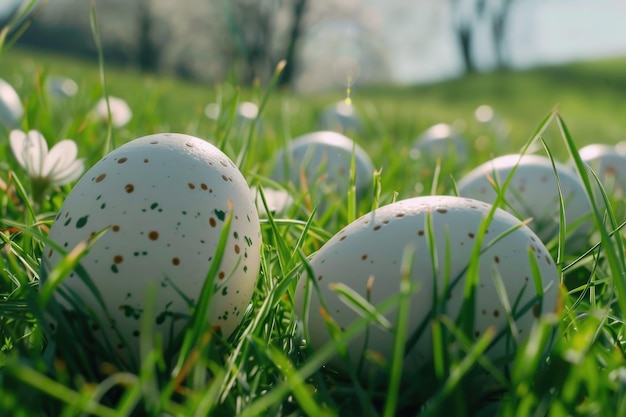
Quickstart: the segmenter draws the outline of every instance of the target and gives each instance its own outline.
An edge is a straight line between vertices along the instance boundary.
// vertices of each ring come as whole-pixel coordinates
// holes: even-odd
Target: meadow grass
[[[626,375],[622,311],[626,308],[623,202],[602,194],[605,210],[596,203],[595,179],[583,166],[576,149],[590,142],[614,143],[624,139],[625,125],[620,106],[626,86],[622,59],[472,76],[432,85],[352,87],[352,100],[363,116],[365,131],[352,136],[372,157],[377,168],[368,196],[357,200],[354,189],[330,202],[329,211],[316,213],[306,193],[284,184],[275,184],[268,178],[276,151],[296,136],[317,130],[317,117],[326,105],[346,97],[343,89],[306,97],[265,84],[243,89],[231,80],[215,85],[205,85],[84,61],[35,50],[14,48],[0,54],[0,76],[17,87],[27,109],[21,128],[40,130],[50,142],[74,138],[89,168],[112,147],[151,133],[180,132],[204,138],[217,145],[237,164],[250,183],[289,189],[297,203],[285,213],[262,220],[262,259],[255,293],[237,331],[226,340],[207,330],[202,307],[191,314],[189,331],[168,350],[151,330],[155,296],[145,298],[139,364],[125,364],[104,343],[95,347],[84,335],[92,314],[77,301],[75,312],[67,315],[53,299],[63,278],[78,265],[89,244],[71,251],[40,286],[40,258],[49,228],[71,186],[56,187],[46,201],[34,201],[28,178],[12,156],[6,140],[0,141],[0,198],[2,253],[0,260],[0,414],[13,416],[242,415],[406,415],[511,416],[626,415]],[[492,156],[522,151],[532,146],[558,160],[572,159],[593,204],[594,231],[581,253],[564,253],[564,231],[549,248],[560,271],[559,310],[538,320],[529,337],[515,348],[513,362],[502,368],[483,355],[497,335],[488,331],[476,340],[468,337],[468,318],[435,317],[421,326],[420,332],[432,326],[435,363],[418,372],[419,377],[407,382],[402,377],[404,342],[409,336],[406,324],[411,292],[420,291],[408,280],[411,252],[404,253],[403,282],[396,296],[375,307],[349,287],[337,285],[335,290],[361,313],[361,319],[342,330],[329,315],[326,322],[335,337],[315,352],[305,343],[305,329],[293,309],[295,283],[302,274],[313,276],[307,259],[333,235],[358,216],[392,201],[430,193],[454,194],[454,179]],[[387,379],[363,379],[354,367],[345,376],[322,366],[374,321],[391,326],[396,336]],[[411,143],[422,130],[441,121],[458,127],[472,149],[468,166],[429,166],[410,158]],[[104,92],[127,99],[134,113],[131,123],[120,129],[92,118],[91,108]],[[239,128],[234,113],[235,105],[247,99],[262,107],[263,130]],[[476,106],[489,103],[507,125],[509,134],[503,139],[472,117]],[[80,93],[64,100],[51,96],[45,87],[47,78],[59,75],[76,79]],[[224,110],[217,122],[204,117],[204,105],[218,101]],[[395,307],[398,321],[389,324],[384,313]],[[208,283],[197,305],[211,302]],[[59,329],[53,334],[47,324],[52,314]],[[477,279],[477,261],[468,267],[468,275]],[[463,303],[469,315],[472,305],[471,297]],[[207,283],[213,282],[215,271],[208,271]]]

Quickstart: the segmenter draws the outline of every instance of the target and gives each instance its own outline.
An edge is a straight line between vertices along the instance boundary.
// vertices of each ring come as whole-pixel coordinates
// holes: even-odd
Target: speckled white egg
[[[505,195],[506,209],[522,219],[533,218],[529,225],[545,243],[556,237],[559,231],[559,198],[557,180],[549,157],[538,155],[523,155],[513,154],[499,157],[481,164],[465,175],[457,184],[459,195],[491,203],[495,201],[497,193],[492,184],[492,178],[501,187],[511,171],[517,165],[514,175]],[[564,165],[555,161],[565,208],[566,234],[567,238],[566,251],[576,251],[584,247],[588,238],[591,225],[589,214],[591,210],[585,190],[577,175]]]
[[[344,135],[337,132],[327,131],[318,131],[301,136],[288,144],[287,149],[281,149],[276,156],[274,169],[271,178],[279,182],[289,181],[299,189],[303,172],[309,189],[313,194],[319,190],[326,194],[333,194],[341,197],[348,191],[350,184],[350,170],[353,151],[355,159],[355,185],[357,193],[363,192],[371,185],[374,168],[372,161],[366,151],[351,139]]]
[[[445,158],[448,161],[453,160],[455,164],[460,164],[465,163],[468,157],[468,147],[463,137],[450,125],[444,123],[440,123],[430,127],[417,137],[413,145],[410,154],[413,159],[429,161],[430,162]]]
[[[122,357],[132,356],[136,351],[145,292],[149,283],[157,284],[158,290],[155,331],[163,333],[165,342],[182,330],[191,311],[185,297],[196,303],[212,263],[220,262],[208,318],[210,325],[221,329],[224,336],[228,337],[236,327],[252,296],[260,264],[260,226],[256,207],[248,185],[240,172],[230,159],[216,147],[201,139],[183,134],[163,133],[138,138],[116,149],[93,166],[79,181],[64,202],[49,232],[49,238],[68,251],[102,229],[109,228],[80,263],[100,292],[113,321],[124,341],[116,337],[111,323],[95,331],[106,337],[119,350]],[[88,306],[97,310],[98,303],[75,271],[63,281],[63,286],[76,293]],[[43,251],[43,276],[60,261],[61,255],[50,246]],[[216,249],[227,215],[232,219],[225,250],[220,259]],[[102,311],[97,312],[103,323],[108,323]]]
[[[454,320],[459,313],[463,300],[465,276],[480,225],[491,208],[489,204],[471,199],[449,196],[427,196],[403,200],[382,207],[359,218],[332,237],[309,261],[314,276],[301,276],[296,292],[296,312],[308,320],[308,341],[315,350],[332,340],[321,312],[320,298],[314,290],[310,291],[310,306],[303,312],[305,287],[312,280],[317,281],[328,313],[343,330],[361,317],[341,300],[329,285],[342,282],[376,306],[399,293],[402,275],[401,267],[404,250],[412,247],[414,255],[409,277],[419,288],[411,295],[408,334],[412,335],[431,314],[434,290],[446,304],[445,313]],[[473,337],[478,338],[491,326],[505,334],[508,328],[506,310],[496,289],[494,277],[496,272],[502,279],[510,305],[514,307],[516,329],[513,338],[518,341],[528,336],[534,322],[540,314],[554,311],[556,307],[558,278],[556,267],[549,253],[536,235],[516,218],[498,208],[484,238],[479,263],[479,281],[477,285]],[[367,335],[362,333],[347,346],[351,361],[356,364],[365,349],[380,353],[387,361],[391,361],[394,332],[370,324]],[[404,374],[408,377],[432,360],[432,339],[429,325],[405,357]],[[486,352],[494,361],[508,356],[513,352],[506,347],[512,338],[503,337]],[[533,281],[533,269],[529,260],[531,255],[536,261],[545,291],[543,300],[539,301]],[[431,220],[437,267],[433,266],[427,225]],[[391,324],[395,324],[396,312],[395,307],[385,315]],[[450,292],[444,294],[445,271],[449,272]],[[336,357],[329,365],[341,370],[345,367]],[[502,237],[504,232],[519,225],[520,227]],[[368,294],[369,281],[373,284]]]
[[[363,127],[359,114],[352,104],[342,100],[324,109],[320,116],[319,121],[320,128],[323,130],[330,130],[345,134],[349,133],[360,132]]]
[[[614,146],[603,144],[590,144],[579,149],[579,154],[581,158],[594,172],[598,177],[602,185],[610,197],[622,197],[626,196],[626,151]],[[592,178],[590,178],[593,184],[596,181]]]
[[[7,129],[15,127],[19,124],[23,114],[22,104],[18,95],[14,88],[4,80],[0,78],[0,121]]]

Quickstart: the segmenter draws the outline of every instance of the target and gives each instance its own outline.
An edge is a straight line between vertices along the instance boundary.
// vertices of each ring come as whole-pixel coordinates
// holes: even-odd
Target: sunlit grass
[[[259,197],[268,214],[261,224],[263,239],[261,266],[254,296],[237,329],[227,340],[207,326],[202,311],[209,306],[215,270],[211,270],[188,328],[169,349],[151,329],[157,288],[149,288],[144,302],[139,363],[124,363],[105,342],[95,346],[86,338],[93,313],[58,285],[97,241],[97,237],[72,250],[41,282],[41,252],[50,226],[71,186],[56,187],[47,200],[34,204],[27,177],[4,140],[0,146],[0,416],[77,415],[115,416],[140,415],[382,415],[500,415],[505,416],[626,415],[626,352],[623,346],[626,301],[623,203],[595,187],[597,178],[587,172],[576,150],[589,142],[616,143],[626,130],[620,112],[623,60],[471,77],[430,86],[365,88],[351,84],[348,97],[364,114],[365,130],[353,138],[371,155],[376,167],[366,199],[356,197],[354,158],[349,172],[351,186],[346,195],[334,196],[331,214],[310,203],[308,193],[291,189],[295,204],[284,213],[271,214],[262,188],[276,186],[269,178],[275,153],[296,136],[316,130],[317,117],[326,105],[345,98],[345,89],[307,97],[274,88],[280,69],[269,84],[248,89],[228,83],[204,85],[108,66],[100,55],[100,65],[34,50],[14,49],[0,51],[0,76],[18,87],[26,112],[21,128],[40,130],[53,143],[69,137],[78,143],[80,156],[91,166],[108,150],[134,138],[160,132],[179,132],[199,136],[219,146],[235,161],[251,185],[260,186]],[[444,315],[448,289],[459,281],[451,276],[433,294],[436,315],[426,318],[418,330],[407,328],[410,295],[420,287],[409,281],[412,251],[403,253],[403,280],[395,295],[375,306],[355,290],[339,282],[332,288],[361,318],[342,330],[329,311],[323,313],[333,340],[315,351],[306,342],[307,325],[294,310],[295,285],[302,276],[313,275],[308,260],[329,238],[357,217],[391,202],[421,194],[455,194],[454,182],[468,169],[497,154],[526,152],[533,144],[556,160],[572,159],[593,207],[594,231],[582,253],[564,253],[564,204],[560,208],[561,231],[551,252],[560,272],[559,309],[545,314],[512,353],[516,359],[508,366],[493,363],[484,355],[491,343],[505,334],[487,331],[474,341],[467,337],[473,327],[478,262],[469,264],[462,312],[459,318]],[[472,148],[469,165],[448,173],[439,165],[425,167],[408,156],[414,139],[424,128],[439,122],[454,123]],[[323,365],[338,353],[345,358],[347,343],[374,323],[395,332],[387,379],[363,378],[359,372],[365,360],[383,362],[373,351],[358,359],[345,376]],[[402,380],[405,340],[413,341],[424,332],[433,332],[434,359],[409,382]],[[92,118],[93,104],[105,94],[123,97],[133,108],[133,121],[120,129]],[[497,135],[472,117],[475,107],[488,102],[510,126],[511,135],[505,143],[498,142]],[[46,80],[56,74],[76,79],[80,93],[62,100],[46,90]],[[235,116],[236,105],[246,99],[257,103],[261,110],[257,120],[242,133]],[[530,306],[515,306],[516,294],[507,294],[501,277],[495,277],[499,297],[506,306],[511,329],[515,329],[514,313]],[[216,101],[222,109],[217,122],[204,117],[204,105]],[[75,312],[64,311],[54,297],[66,297],[75,304]],[[445,253],[430,253],[434,265],[451,258],[449,244]],[[223,253],[229,218],[216,253]],[[543,295],[539,276],[532,276],[540,300]],[[394,323],[387,320],[385,313],[394,308],[398,313]],[[309,293],[320,293],[315,279]],[[432,229],[428,235],[431,249],[435,247]],[[97,39],[97,18],[93,16],[94,31]],[[474,257],[479,258],[481,247],[476,245]],[[0,126],[0,139],[9,134]],[[48,326],[54,318],[56,333]],[[504,191],[510,178],[499,185]],[[564,75],[577,82],[563,82]],[[484,226],[476,240],[484,238]],[[591,86],[582,93],[579,85]]]

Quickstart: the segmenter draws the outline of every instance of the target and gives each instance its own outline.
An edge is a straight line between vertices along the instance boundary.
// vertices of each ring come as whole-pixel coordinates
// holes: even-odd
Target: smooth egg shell
[[[136,349],[147,283],[158,284],[156,331],[163,333],[166,341],[186,324],[191,309],[178,291],[196,303],[211,264],[216,261],[216,249],[226,216],[231,215],[232,221],[216,280],[216,287],[208,316],[210,325],[219,327],[226,337],[235,329],[253,294],[260,262],[260,226],[255,204],[245,179],[230,159],[216,147],[201,139],[187,135],[163,133],[139,138],[116,149],[93,166],[80,180],[69,194],[54,221],[48,237],[67,251],[103,229],[108,229],[80,263],[100,292],[115,325],[121,333],[124,341],[116,337],[110,324],[99,330],[124,354],[133,354]],[[75,271],[64,280],[63,287],[74,292],[90,307],[97,310],[96,300]],[[62,255],[51,247],[45,247],[43,257],[44,275],[60,261]],[[98,312],[102,321],[106,323],[105,314]]]
[[[480,165],[469,172],[458,182],[457,187],[460,196],[477,199],[493,204],[498,196],[491,181],[495,180],[500,188],[515,166],[517,167],[505,195],[506,210],[512,212],[521,219],[533,218],[529,225],[545,243],[556,237],[559,231],[559,193],[557,181],[551,160],[547,157],[539,155],[521,155],[513,154],[495,158]],[[555,163],[564,203],[567,243],[567,250],[576,251],[584,247],[588,239],[591,225],[589,215],[591,208],[584,188],[577,175],[567,167],[555,161]],[[580,219],[588,218],[581,224]]]
[[[362,192],[368,188],[372,181],[374,166],[367,152],[351,139],[337,132],[327,131],[318,131],[301,136],[289,144],[286,149],[281,149],[276,156],[276,162],[271,178],[279,182],[289,181],[299,188],[301,181],[301,173],[305,173],[308,189],[314,192],[320,188],[323,193],[341,196],[348,191],[350,183],[350,168],[353,151],[355,158],[355,185],[357,192]]]
[[[330,284],[340,282],[350,287],[375,306],[398,293],[400,287],[402,258],[406,248],[411,247],[414,251],[410,279],[418,285],[418,291],[411,295],[408,334],[412,334],[424,320],[428,320],[433,304],[434,281],[437,283],[439,294],[447,303],[446,314],[455,320],[462,304],[466,269],[469,264],[479,226],[491,208],[488,204],[476,200],[447,196],[428,196],[403,200],[380,208],[361,217],[347,226],[325,243],[321,249],[311,257],[310,263],[314,276],[303,275],[296,289],[296,310],[308,323],[308,340],[313,349],[319,348],[332,339],[320,311],[322,305],[316,292],[311,290],[309,310],[303,312],[305,289],[312,279],[317,281],[328,313],[343,330],[360,317],[330,289]],[[483,241],[475,308],[475,328],[472,337],[479,338],[490,325],[501,331],[508,329],[506,312],[494,285],[494,270],[498,272],[504,284],[510,304],[518,306],[516,311],[522,315],[516,319],[517,333],[515,339],[528,336],[532,325],[541,312],[555,311],[557,296],[558,276],[555,265],[549,253],[536,235],[516,218],[498,208]],[[378,351],[388,362],[392,359],[393,333],[371,325],[367,339],[364,332],[350,342],[348,349],[352,361],[356,364],[365,349]],[[432,359],[432,340],[429,326],[405,358],[405,374],[410,375]],[[530,255],[536,260],[546,294],[540,307],[535,291]],[[511,353],[504,337],[487,351],[488,356],[496,361]],[[427,228],[428,218],[432,219],[432,235],[436,246],[437,266],[433,266]],[[460,278],[449,295],[442,295],[445,272],[449,267],[450,281]],[[344,364],[336,358],[330,364],[340,370],[344,370]],[[391,323],[395,323],[396,314],[394,309],[386,315]],[[370,294],[366,294],[369,279],[374,279]],[[502,238],[503,233],[517,225],[521,226]],[[451,257],[446,256],[448,245]]]
[[[411,157],[414,159],[421,159],[431,163],[439,159],[445,159],[446,162],[452,159],[454,163],[461,164],[465,163],[468,157],[468,147],[462,136],[450,125],[444,123],[440,123],[430,127],[421,134],[415,141],[411,150]]]
[[[324,109],[319,118],[319,124],[322,130],[330,130],[345,134],[350,133],[358,132],[362,131],[363,127],[358,113],[354,106],[344,101],[340,101]]]
[[[610,197],[622,197],[626,196],[626,152],[617,147],[608,145],[598,144],[592,144],[584,147],[579,150],[579,154],[581,158],[594,172],[598,177],[602,185]],[[595,184],[595,179],[591,176],[590,181]],[[573,165],[573,161],[569,164]]]

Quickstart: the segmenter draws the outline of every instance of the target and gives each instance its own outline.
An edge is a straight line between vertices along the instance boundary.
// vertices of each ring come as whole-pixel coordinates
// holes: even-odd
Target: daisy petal
[[[50,177],[54,178],[56,173],[64,170],[65,168],[73,163],[77,156],[77,148],[76,144],[73,140],[65,139],[53,146],[46,158],[43,164],[42,177]]]
[[[9,135],[9,140],[12,151],[18,163],[24,168],[26,168],[25,160],[24,156],[26,151],[25,147],[26,137],[27,137],[26,133],[20,130],[12,130]]]
[[[124,127],[132,118],[132,111],[126,101],[120,98],[112,96],[109,96],[108,101],[111,114],[111,118],[112,124],[116,127]],[[108,121],[108,112],[106,98],[101,98],[96,105],[95,111],[99,118],[105,121]]]
[[[42,177],[43,164],[48,153],[48,148],[47,143],[43,135],[38,130],[30,130],[27,135],[24,148],[24,156],[25,168],[31,177]]]
[[[82,174],[84,170],[84,159],[76,159],[62,170],[54,172],[50,179],[51,183],[56,186],[57,185],[63,185],[71,182],[78,179]]]

